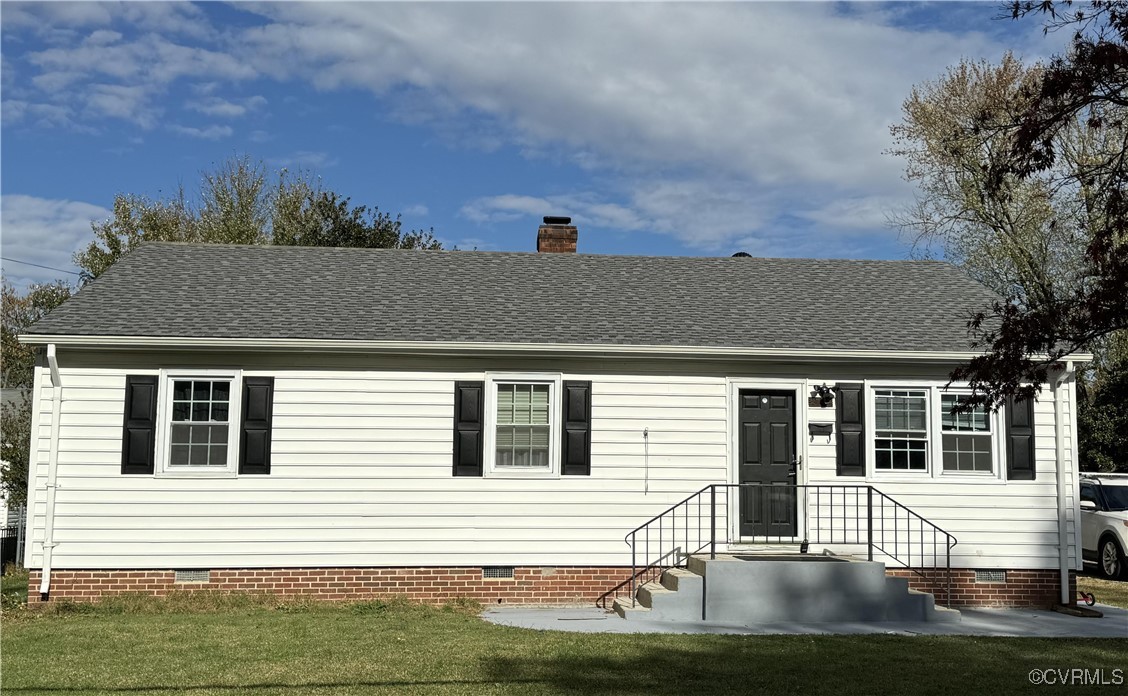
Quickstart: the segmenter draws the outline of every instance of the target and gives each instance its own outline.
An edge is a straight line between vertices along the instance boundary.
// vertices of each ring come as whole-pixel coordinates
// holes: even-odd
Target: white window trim
[[[959,480],[982,483],[1004,483],[1005,441],[1003,434],[1003,414],[1001,409],[990,414],[993,464],[993,472],[947,471],[943,470],[943,433],[940,416],[941,394],[971,394],[970,388],[963,384],[954,384],[950,388],[934,381],[916,380],[882,381],[865,381],[864,395],[866,450],[866,480],[876,482],[917,481],[930,479]],[[922,471],[906,471],[880,470],[876,468],[876,452],[875,391],[890,390],[923,390],[927,392],[928,406],[927,434],[928,438],[926,470]]]
[[[1001,472],[1005,458],[1005,440],[1003,436],[1003,411],[1000,409],[987,414],[990,429],[992,468],[991,472],[961,471],[948,471],[943,468],[943,431],[942,422],[938,419],[936,424],[937,440],[935,447],[935,455],[938,469],[937,476],[946,479],[965,479],[977,481],[1003,481]],[[971,390],[965,387],[954,387],[947,389],[936,387],[936,393],[938,418],[943,415],[940,394],[971,395]]]
[[[161,369],[158,390],[156,446],[154,476],[162,478],[233,478],[237,476],[239,454],[242,387],[242,370],[193,369]],[[229,408],[228,459],[226,467],[191,468],[183,467],[169,468],[170,438],[173,393],[172,384],[174,380],[199,379],[204,380],[231,379],[231,396]]]
[[[560,461],[562,378],[561,373],[486,373],[483,427],[484,467],[483,475],[490,478],[547,479],[560,478]],[[545,468],[531,468],[525,469],[496,467],[497,387],[499,383],[529,383],[550,385],[549,402],[549,466]]]

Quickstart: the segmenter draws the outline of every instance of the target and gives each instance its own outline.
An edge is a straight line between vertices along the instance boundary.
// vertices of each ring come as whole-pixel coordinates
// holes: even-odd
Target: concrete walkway
[[[818,634],[966,635],[1057,638],[1079,637],[1102,638],[1128,638],[1128,609],[1099,604],[1094,607],[1105,615],[1101,618],[1082,618],[1043,610],[1021,609],[961,609],[962,621],[949,623],[936,622],[810,623],[786,623],[743,626],[718,623],[652,621],[635,619],[626,620],[611,612],[596,608],[543,608],[511,607],[495,608],[484,611],[482,617],[494,624],[542,630],[597,633],[658,633],[759,635]]]

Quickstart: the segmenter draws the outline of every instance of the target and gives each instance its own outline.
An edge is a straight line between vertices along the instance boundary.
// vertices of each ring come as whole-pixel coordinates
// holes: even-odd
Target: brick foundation
[[[52,570],[49,600],[94,601],[109,595],[134,593],[163,596],[173,591],[210,591],[268,593],[284,596],[300,596],[323,600],[356,600],[400,594],[411,600],[431,604],[439,604],[455,598],[470,598],[487,605],[516,604],[593,605],[608,592],[629,578],[630,568],[616,567],[515,567],[512,579],[483,578],[482,568],[382,568],[344,568],[212,569],[209,582],[174,582],[174,570]],[[40,603],[39,585],[41,570],[31,570],[29,578],[29,603]]]
[[[173,591],[211,591],[268,593],[284,596],[299,596],[331,601],[356,600],[400,594],[411,600],[436,605],[455,598],[470,598],[488,605],[504,604],[595,605],[630,577],[629,567],[516,567],[512,579],[484,578],[481,567],[448,568],[211,569],[209,582],[174,582],[174,570],[53,570],[50,599],[88,602],[112,595],[134,593],[163,596]],[[977,606],[1049,607],[1060,602],[1058,570],[1006,570],[1006,582],[976,582],[973,569],[952,569],[952,606]],[[930,577],[925,579],[906,569],[887,569],[887,575],[908,578],[912,589],[933,593],[938,603],[944,603],[945,587],[943,572],[926,571]],[[32,569],[29,579],[29,603],[40,603],[38,588],[42,572]],[[1076,577],[1070,571],[1070,598],[1076,598]]]
[[[1006,582],[976,582],[974,569],[951,569],[952,606],[1033,607],[1048,608],[1060,602],[1060,570],[1005,570]],[[905,568],[889,569],[885,572],[890,576],[909,578],[910,589],[932,593],[938,604],[944,603],[945,591],[945,577],[942,569],[938,572],[931,569],[923,571],[930,577],[924,578]],[[1070,594],[1070,604],[1076,603],[1076,574],[1071,570],[1069,574]]]

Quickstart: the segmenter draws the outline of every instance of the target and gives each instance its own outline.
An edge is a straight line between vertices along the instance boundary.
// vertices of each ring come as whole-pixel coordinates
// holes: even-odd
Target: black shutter
[[[157,375],[126,375],[126,381],[122,446],[122,474],[154,474],[154,467],[158,379]]]
[[[453,470],[453,476],[483,476],[483,438],[484,382],[459,381],[455,383]]]
[[[838,476],[865,476],[864,387],[863,383],[844,383],[836,385],[837,395],[836,401],[837,445],[836,471]]]
[[[591,455],[590,451],[591,433],[591,381],[563,381],[563,398],[562,475],[591,475]]]
[[[244,377],[243,382],[241,433],[240,437],[239,474],[270,474],[272,412],[274,384],[274,377]]]
[[[1011,396],[1006,402],[1006,442],[1007,476],[1008,480],[1035,480],[1034,426],[1033,399],[1016,401]]]

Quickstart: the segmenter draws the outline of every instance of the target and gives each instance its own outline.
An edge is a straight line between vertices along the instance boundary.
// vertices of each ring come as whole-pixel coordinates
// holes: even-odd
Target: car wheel
[[[1115,539],[1111,537],[1107,537],[1101,543],[1099,552],[1098,565],[1102,576],[1109,579],[1117,579],[1124,573],[1125,565],[1125,560],[1124,553]]]

